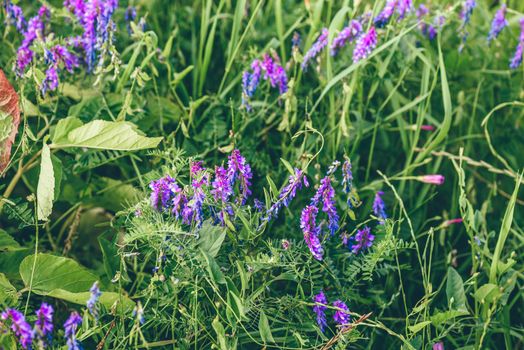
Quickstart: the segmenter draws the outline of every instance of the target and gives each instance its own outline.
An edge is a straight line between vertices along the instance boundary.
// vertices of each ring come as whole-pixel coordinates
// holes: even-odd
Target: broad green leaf
[[[474,297],[477,300],[481,303],[490,303],[494,301],[499,297],[501,293],[500,289],[497,285],[489,283],[483,285],[475,292]]]
[[[431,321],[425,321],[418,323],[414,325],[408,327],[410,331],[414,334],[415,334],[430,324],[431,324]]]
[[[214,320],[212,322],[212,326],[215,331],[217,335],[219,345],[221,350],[229,350],[227,344],[225,336],[225,330],[223,326],[220,321],[218,316],[216,316]]]
[[[32,291],[38,294],[45,295],[54,290],[60,289],[75,293],[84,292],[89,291],[90,287],[98,280],[98,277],[72,259],[41,253],[35,259],[35,255],[27,256],[21,263],[19,268],[22,279],[26,287],[32,286]]]
[[[206,220],[203,224],[199,232],[198,246],[207,254],[212,258],[216,257],[224,240],[225,236],[225,231],[223,227],[217,226],[212,225],[210,220]]]
[[[269,324],[267,317],[263,310],[260,311],[260,316],[258,325],[259,331],[261,338],[264,343],[275,343]]]
[[[458,273],[453,267],[449,267],[447,273],[446,295],[447,295],[448,302],[453,298],[452,308],[458,310],[466,310],[466,297],[463,284],[463,281],[461,277]]]
[[[15,287],[11,284],[7,277],[2,273],[0,273],[0,304],[2,305],[11,306],[15,305],[19,298],[19,294]]]
[[[4,141],[7,139],[11,132],[13,128],[13,124],[11,115],[7,113],[0,110],[0,142]]]
[[[0,230],[0,251],[10,251],[17,250],[21,249],[21,248],[18,242],[11,237],[8,233],[1,229]]]
[[[205,260],[206,265],[206,269],[208,270],[209,275],[214,283],[219,284],[226,284],[226,281],[224,276],[220,268],[216,262],[213,257],[212,257],[202,250],[201,251],[201,252]]]
[[[132,311],[136,304],[129,298],[118,293],[112,292],[107,292],[102,290],[102,293],[99,299],[99,301],[105,308],[110,309],[117,301],[119,305],[123,305],[123,312],[128,312]],[[86,303],[89,299],[92,294],[88,291],[77,293],[72,292],[62,289],[55,289],[51,291],[44,295],[63,300],[80,305],[86,305]]]
[[[57,124],[51,132],[50,137],[51,141],[55,144],[66,143],[68,142],[68,134],[73,130],[82,126],[83,124],[79,118],[75,117],[68,117],[63,119],[59,120]]]
[[[24,258],[33,253],[34,251],[33,249],[25,248],[20,249],[11,251],[0,252],[0,271],[6,275],[11,281],[20,280],[19,267]]]
[[[449,311],[439,312],[431,316],[430,318],[433,325],[437,326],[441,325],[446,322],[460,316],[465,316],[469,314],[469,312],[465,310],[447,310]]]
[[[50,147],[44,143],[42,150],[40,170],[37,191],[37,215],[39,220],[47,221],[52,211],[54,197],[55,181],[53,166],[51,159]]]
[[[130,151],[157,147],[163,137],[148,138],[139,134],[135,125],[128,122],[113,122],[101,120],[94,120],[70,131],[65,138],[60,136],[57,141],[50,146],[54,148],[81,147],[96,149]]]

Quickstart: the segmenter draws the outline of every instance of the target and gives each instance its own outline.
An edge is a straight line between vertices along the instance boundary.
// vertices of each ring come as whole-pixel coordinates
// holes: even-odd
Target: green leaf
[[[117,247],[113,243],[101,236],[99,236],[98,241],[102,252],[103,258],[104,269],[109,280],[113,279],[120,267],[120,260]]]
[[[20,280],[19,267],[24,258],[33,253],[33,249],[26,248],[22,248],[17,250],[1,252],[0,255],[0,271],[6,275],[11,281],[16,280]]]
[[[460,316],[465,316],[469,314],[469,312],[465,310],[447,310],[449,311],[439,312],[431,316],[430,318],[433,325],[437,326],[441,325],[446,322]]]
[[[269,324],[268,319],[266,315],[262,309],[260,312],[260,316],[258,325],[259,331],[261,338],[264,343],[275,343]]]
[[[446,293],[448,301],[453,300],[452,305],[452,309],[462,310],[466,310],[466,297],[463,284],[463,281],[461,277],[458,273],[453,267],[449,267],[447,272],[447,276]]]
[[[294,175],[295,172],[293,168],[290,163],[286,160],[282,158],[280,158],[281,161],[284,165],[288,171],[291,175]]]
[[[202,250],[200,250],[205,260],[206,264],[206,268],[213,282],[217,284],[226,284],[226,281],[224,276],[218,265],[214,259],[214,258],[209,255],[201,249]]]
[[[0,230],[0,251],[10,251],[22,249],[18,242],[13,239],[7,232],[1,229]]]
[[[53,166],[51,159],[50,147],[44,143],[42,150],[40,170],[37,191],[37,216],[39,220],[47,221],[52,211],[54,197],[55,181]]]
[[[75,117],[68,117],[63,119],[59,120],[57,124],[51,132],[50,137],[51,141],[55,144],[66,143],[68,142],[68,134],[73,130],[82,126],[83,124],[79,118]]]
[[[116,302],[119,305],[123,305],[123,309],[119,307],[116,309],[120,309],[123,312],[128,312],[132,311],[135,306],[135,304],[132,300],[125,296],[119,293],[102,291],[99,301],[105,308],[110,309]],[[88,291],[77,293],[72,292],[62,289],[55,289],[45,294],[47,296],[63,300],[80,305],[85,305],[91,296],[91,293]]]
[[[219,345],[221,350],[229,350],[227,344],[225,336],[225,330],[223,326],[220,321],[218,316],[216,316],[214,320],[212,322],[212,326],[215,331],[217,335]]]
[[[12,306],[15,305],[19,298],[19,294],[15,287],[11,284],[7,277],[2,273],[0,273],[0,304],[8,306]]]
[[[198,246],[208,255],[213,258],[216,257],[224,240],[225,236],[225,231],[223,227],[217,226],[212,225],[210,220],[206,220],[203,224],[199,232]]]
[[[410,331],[414,334],[415,334],[424,328],[428,325],[431,324],[431,321],[424,321],[419,323],[418,323],[414,325],[408,327]]]
[[[162,139],[162,137],[149,138],[139,134],[135,125],[129,122],[113,122],[101,120],[95,120],[69,131],[65,137],[61,134],[57,139],[55,134],[56,141],[50,146],[54,148],[81,147],[97,149],[128,151],[152,148],[156,147]]]
[[[98,280],[98,277],[72,259],[41,253],[36,256],[36,262],[34,254],[26,257],[21,263],[19,269],[22,279],[26,287],[31,286],[33,292],[42,295],[46,295],[53,290],[60,289],[71,292],[76,293],[89,291],[90,287]]]
[[[497,285],[489,283],[483,285],[475,292],[474,297],[477,300],[481,303],[490,303],[494,301],[499,297],[501,293],[500,289]]]

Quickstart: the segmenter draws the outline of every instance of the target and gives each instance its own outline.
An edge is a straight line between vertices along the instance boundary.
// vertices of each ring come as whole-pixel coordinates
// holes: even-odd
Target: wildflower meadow
[[[524,185],[524,0],[0,0],[0,349],[178,349],[240,349],[383,349],[428,350],[524,349]]]

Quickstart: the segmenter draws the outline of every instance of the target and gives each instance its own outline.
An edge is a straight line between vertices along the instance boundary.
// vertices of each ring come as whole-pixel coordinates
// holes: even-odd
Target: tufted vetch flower
[[[377,35],[375,27],[371,27],[368,32],[360,36],[356,43],[353,53],[353,62],[356,63],[368,57],[376,46],[377,44]]]
[[[302,230],[304,235],[304,239],[308,247],[314,258],[320,261],[323,259],[323,249],[318,236],[320,229],[316,223],[316,217],[318,213],[318,207],[310,205],[303,209],[301,216],[300,222],[300,226]]]
[[[316,58],[328,44],[328,35],[329,33],[327,28],[323,28],[320,35],[310,48],[306,53],[302,62],[301,66],[303,70],[306,70],[311,60]]]
[[[371,230],[369,227],[365,227],[362,229],[358,230],[356,234],[352,239],[353,243],[355,244],[351,245],[351,249],[354,254],[357,254],[363,250],[364,250],[371,247],[375,238],[375,237],[372,233],[371,235]]]
[[[349,324],[351,318],[349,309],[346,304],[342,301],[341,300],[337,300],[333,302],[333,306],[337,309],[333,317],[336,323],[340,325],[345,325]]]
[[[24,315],[19,311],[15,309],[10,308],[5,311],[1,313],[0,318],[4,321],[10,321],[11,325],[10,326],[11,331],[13,332],[18,339],[20,346],[24,349],[30,349],[32,343],[33,337],[33,333],[29,323],[27,323]]]
[[[313,311],[316,315],[316,320],[319,327],[322,332],[324,332],[326,325],[327,327],[327,322],[326,318],[325,311],[327,308],[328,301],[323,291],[321,291],[317,294],[313,296],[313,301],[315,304],[313,307]]]

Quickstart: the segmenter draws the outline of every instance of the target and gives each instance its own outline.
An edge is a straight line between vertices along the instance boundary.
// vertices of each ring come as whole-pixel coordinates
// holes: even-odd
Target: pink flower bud
[[[418,179],[418,180],[428,184],[441,185],[444,183],[445,179],[444,175],[434,174],[432,175],[428,175],[420,176]]]
[[[444,346],[442,342],[436,342],[438,343],[434,343],[432,347],[433,350],[444,350]]]
[[[435,127],[432,125],[421,125],[421,130],[427,131],[431,131],[435,130]]]
[[[461,218],[456,218],[454,219],[446,220],[443,224],[444,227],[447,227],[453,224],[462,223],[463,221],[463,219]]]

